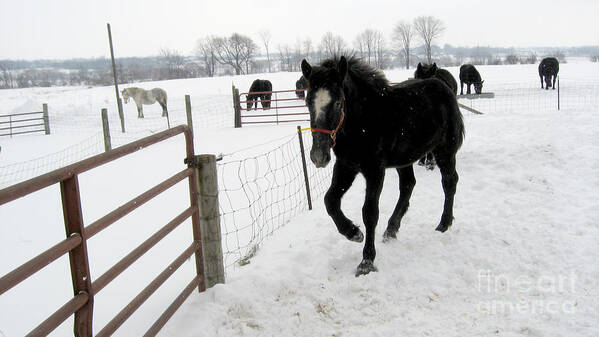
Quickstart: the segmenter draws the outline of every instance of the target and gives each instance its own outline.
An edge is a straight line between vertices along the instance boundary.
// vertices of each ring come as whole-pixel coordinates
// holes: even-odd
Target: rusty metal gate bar
[[[197,182],[197,170],[188,168],[176,174],[128,202],[86,227],[83,222],[78,181],[79,174],[184,132],[187,158],[195,156],[191,131],[187,126],[181,125],[112,150],[4,189],[0,191],[0,205],[7,203],[54,184],[60,182],[67,238],[29,261],[0,278],[0,294],[7,291],[68,252],[70,258],[74,297],[65,304],[28,334],[28,336],[47,335],[75,313],[75,336],[92,336],[93,302],[94,296],[129,266],[187,218],[191,217],[193,229],[193,241],[189,247],[156,278],[100,332],[99,336],[110,335],[171,275],[194,253],[196,257],[196,275],[146,333],[147,336],[154,336],[196,287],[201,291],[205,290],[202,247],[201,242]],[[157,195],[186,178],[189,180],[190,207],[177,216],[166,225],[123,258],[94,282],[91,281],[86,245],[87,240],[107,227]]]
[[[274,123],[278,124],[281,123],[296,122],[309,121],[309,112],[295,113],[279,113],[279,109],[302,108],[307,108],[302,98],[278,98],[278,93],[295,93],[300,90],[305,91],[305,89],[300,89],[298,90],[265,91],[257,92],[246,92],[238,94],[236,99],[240,105],[240,125],[247,124],[263,124]],[[271,114],[247,114],[241,115],[241,111],[250,111],[259,109],[257,106],[259,100],[255,100],[256,106],[257,107],[248,109],[246,104],[245,109],[241,104],[248,103],[247,96],[249,93],[254,94],[274,94],[274,99],[266,100],[259,102],[274,102],[274,107],[268,108],[259,108],[265,110],[275,109],[275,113]],[[293,105],[281,106],[277,103],[287,101],[302,101],[303,104],[299,105]],[[273,120],[261,121],[243,121],[244,118],[263,118],[266,117],[273,117]],[[298,119],[288,120],[279,118],[286,116],[306,116],[306,119]],[[241,95],[246,95],[246,100],[241,100]]]
[[[44,111],[36,111],[38,112],[18,113],[16,114],[0,115],[0,119],[3,118],[8,118],[8,121],[0,121],[0,125],[4,124],[8,124],[8,127],[0,127],[0,131],[8,130],[9,133],[4,134],[3,132],[0,136],[11,136],[21,134],[25,134],[39,132],[46,132],[46,124],[45,115]],[[30,118],[14,119],[14,117],[27,116],[31,115],[39,115],[42,117],[34,118]],[[14,132],[13,130],[27,128],[41,127],[41,129],[37,129],[31,130]],[[23,123],[28,122],[34,122],[36,121],[42,121],[42,123],[28,123],[23,125]],[[47,131],[46,134],[50,134]]]

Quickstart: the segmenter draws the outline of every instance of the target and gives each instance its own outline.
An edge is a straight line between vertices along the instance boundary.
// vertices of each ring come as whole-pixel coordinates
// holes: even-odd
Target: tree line
[[[206,36],[198,39],[191,55],[185,55],[175,49],[161,48],[157,56],[120,58],[116,60],[118,79],[120,83],[203,77],[284,71],[300,71],[299,67],[303,58],[315,63],[334,55],[353,55],[380,69],[398,67],[413,68],[418,62],[437,63],[442,66],[456,66],[467,62],[475,64],[510,64],[539,62],[536,54],[557,56],[561,62],[565,61],[565,49],[530,49],[526,52],[517,51],[513,48],[469,47],[456,47],[446,44],[442,47],[435,44],[446,30],[444,23],[432,16],[420,16],[411,21],[400,21],[395,24],[390,38],[386,39],[382,31],[374,29],[365,29],[356,36],[353,41],[346,41],[342,36],[326,31],[319,41],[313,42],[310,38],[296,39],[295,43],[273,43],[270,30],[259,31],[257,41],[246,35],[234,33],[229,36]],[[0,89],[53,86],[82,85],[99,86],[112,84],[111,60],[101,57],[90,59],[18,61],[12,60],[0,60]],[[599,46],[569,48],[568,54],[599,55]]]

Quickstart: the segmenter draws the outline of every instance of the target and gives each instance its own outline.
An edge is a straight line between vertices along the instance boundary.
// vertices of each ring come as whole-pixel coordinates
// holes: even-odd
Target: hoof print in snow
[[[378,270],[375,265],[374,267],[373,261],[367,260],[363,260],[358,267],[355,275],[356,277],[369,274],[371,272],[377,272]]]

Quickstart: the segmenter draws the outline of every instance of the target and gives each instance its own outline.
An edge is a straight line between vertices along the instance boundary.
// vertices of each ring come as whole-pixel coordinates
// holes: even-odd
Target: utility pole
[[[112,64],[113,76],[116,97],[118,110],[119,115],[121,123],[121,127],[123,134],[125,131],[124,118],[123,111],[122,102],[119,96],[118,82],[117,79],[116,68],[114,56],[112,38],[111,31],[111,27],[109,23],[107,23],[107,27],[109,40],[110,51]]]

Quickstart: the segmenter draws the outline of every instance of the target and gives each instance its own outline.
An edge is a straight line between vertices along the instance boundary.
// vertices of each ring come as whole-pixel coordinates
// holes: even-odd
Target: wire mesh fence
[[[253,149],[248,149],[240,153],[245,158],[238,160],[226,160],[218,165],[219,193],[223,254],[225,268],[229,269],[239,265],[247,264],[265,238],[271,235],[301,212],[308,210],[308,202],[301,159],[300,145],[297,135],[292,135],[281,141],[281,144],[264,153],[244,155]],[[325,169],[316,170],[313,166],[308,165],[308,177],[312,198],[319,198],[324,192],[332,174],[332,164]],[[310,147],[311,137],[301,134],[306,148]]]
[[[78,143],[68,147],[58,152],[26,161],[11,164],[0,167],[0,189],[54,170],[74,163],[104,151],[104,143],[102,133],[98,132]]]
[[[573,110],[590,109],[595,110],[599,109],[599,81],[583,81],[565,78],[561,78],[555,89],[541,89],[539,82],[531,82],[503,83],[490,85],[484,88],[483,92],[493,92],[495,97],[491,99],[463,99],[458,96],[459,102],[484,113],[517,113],[540,112],[558,110],[570,111]]]

